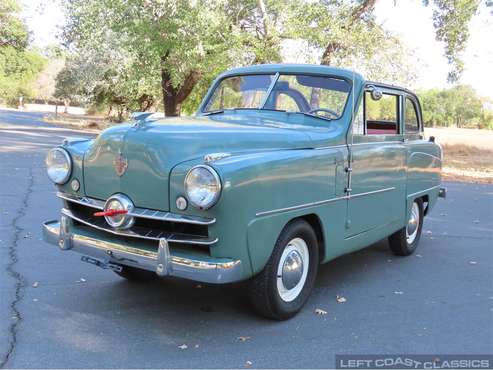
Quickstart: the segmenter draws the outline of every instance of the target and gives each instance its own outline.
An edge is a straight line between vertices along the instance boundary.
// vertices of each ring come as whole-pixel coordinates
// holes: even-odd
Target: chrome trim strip
[[[186,244],[207,245],[212,245],[218,242],[218,238],[212,239],[202,238],[192,239],[171,233],[160,232],[160,234],[154,237],[146,236],[154,230],[150,230],[146,235],[137,234],[131,230],[124,230],[112,229],[99,226],[82,219],[76,216],[69,210],[63,207],[61,211],[62,217],[64,216],[68,217],[87,226],[89,226],[98,230],[110,233],[115,235],[134,238],[159,241],[164,235],[168,234],[168,237],[165,239],[169,242]]]
[[[348,197],[349,199],[363,196],[375,194],[384,192],[391,191],[397,189],[394,187],[390,187],[388,188],[380,189],[378,190],[361,193],[354,194],[348,195]]]
[[[407,195],[407,198],[411,198],[417,196],[417,195],[421,195],[436,189],[438,188],[439,190],[440,186],[441,185],[437,185],[417,192]]]
[[[134,208],[133,210],[129,215],[131,216],[163,221],[201,225],[210,225],[216,222],[215,218],[210,219],[202,217],[176,214],[173,213],[143,208]],[[90,207],[97,209],[103,210],[105,202],[97,199],[86,197],[80,197],[65,193],[57,192],[56,196],[67,201]],[[148,212],[151,214],[146,214]]]
[[[65,200],[71,202],[86,206],[97,209],[102,210],[104,209],[104,206],[105,202],[100,200],[92,199],[94,198],[82,197],[74,196],[70,194],[59,192],[57,192],[56,195],[57,197]]]
[[[283,208],[267,211],[260,212],[256,213],[256,217],[264,216],[296,210],[317,206],[337,201],[347,199],[374,194],[395,190],[395,187],[391,187],[389,188],[381,189],[374,191],[343,196],[314,202],[299,205]]]
[[[241,261],[223,258],[202,260],[174,255],[166,247],[158,248],[156,252],[147,250],[124,246],[119,244],[105,241],[70,232],[69,236],[72,242],[72,250],[88,256],[120,265],[127,265],[155,272],[160,276],[169,275],[197,281],[212,283],[228,283],[238,281],[243,278],[243,269]],[[43,239],[50,244],[58,245],[60,234],[60,222],[56,221],[43,222]],[[159,272],[159,263],[163,263],[168,267],[166,271]]]
[[[387,143],[396,144],[401,144],[404,142],[400,141],[378,141],[380,142],[375,142],[357,143],[349,144],[349,146],[359,146],[364,145],[389,144]],[[320,147],[316,147],[313,149],[318,150],[327,149],[336,148],[334,149],[341,148],[347,148],[348,145],[344,144],[340,144],[342,145],[337,145]]]
[[[373,145],[380,144],[378,145],[387,144],[403,144],[403,142],[402,141],[398,141],[392,140],[394,141],[384,141],[374,142],[358,143],[349,144],[352,146],[369,145]]]
[[[416,154],[420,154],[424,155],[429,156],[441,162],[442,162],[442,159],[438,157],[428,153],[416,151],[416,152],[411,153],[410,157],[414,156]]]
[[[281,213],[296,210],[321,205],[333,202],[340,200],[347,199],[347,196],[343,196],[341,197],[333,198],[326,200],[318,201],[289,207],[267,211],[260,212],[256,213],[256,217],[264,216],[273,214],[277,213]]]

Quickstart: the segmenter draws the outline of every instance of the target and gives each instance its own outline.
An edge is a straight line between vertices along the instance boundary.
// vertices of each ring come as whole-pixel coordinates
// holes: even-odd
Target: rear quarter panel
[[[442,152],[440,146],[432,142],[417,138],[417,139],[407,141],[406,145],[407,149],[407,211],[409,211],[413,200],[417,197],[428,195],[428,211],[434,206],[438,197],[439,187],[441,182]]]

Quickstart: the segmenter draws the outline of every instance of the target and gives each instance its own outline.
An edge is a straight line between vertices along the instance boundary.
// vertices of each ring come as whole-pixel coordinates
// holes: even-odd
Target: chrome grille
[[[84,197],[78,197],[68,194],[60,192],[56,195],[66,201],[67,207],[62,209],[62,213],[76,222],[118,236],[151,240],[155,240],[166,239],[169,243],[191,244],[207,246],[215,244],[218,240],[217,238],[210,238],[208,234],[208,226],[214,223],[216,219],[211,219],[174,214],[167,212],[138,208],[134,208],[130,215],[136,218],[135,225],[128,229],[115,229],[109,226],[103,217],[97,217],[93,216],[94,210],[103,210],[105,201]]]
[[[137,217],[170,222],[183,223],[202,225],[211,225],[217,221],[213,218],[206,218],[194,216],[180,215],[161,211],[142,208],[134,208],[132,212],[128,214]],[[78,197],[70,194],[58,192],[57,196],[62,199],[78,204],[96,209],[103,210],[104,208],[105,202],[97,199],[85,197]]]

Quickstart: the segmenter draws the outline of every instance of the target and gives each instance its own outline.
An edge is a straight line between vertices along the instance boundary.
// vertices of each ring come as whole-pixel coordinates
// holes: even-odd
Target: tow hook
[[[100,260],[87,256],[82,256],[81,259],[82,261],[99,267],[103,269],[108,269],[112,270],[116,272],[121,272],[122,270],[122,266],[109,262],[100,261]]]

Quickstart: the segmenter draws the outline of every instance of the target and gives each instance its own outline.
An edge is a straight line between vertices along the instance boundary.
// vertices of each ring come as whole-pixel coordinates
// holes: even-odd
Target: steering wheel
[[[333,118],[338,118],[339,116],[340,115],[336,112],[332,110],[325,108],[317,108],[309,111],[310,114],[317,114],[318,112],[322,112],[327,113],[333,116],[335,117]]]

